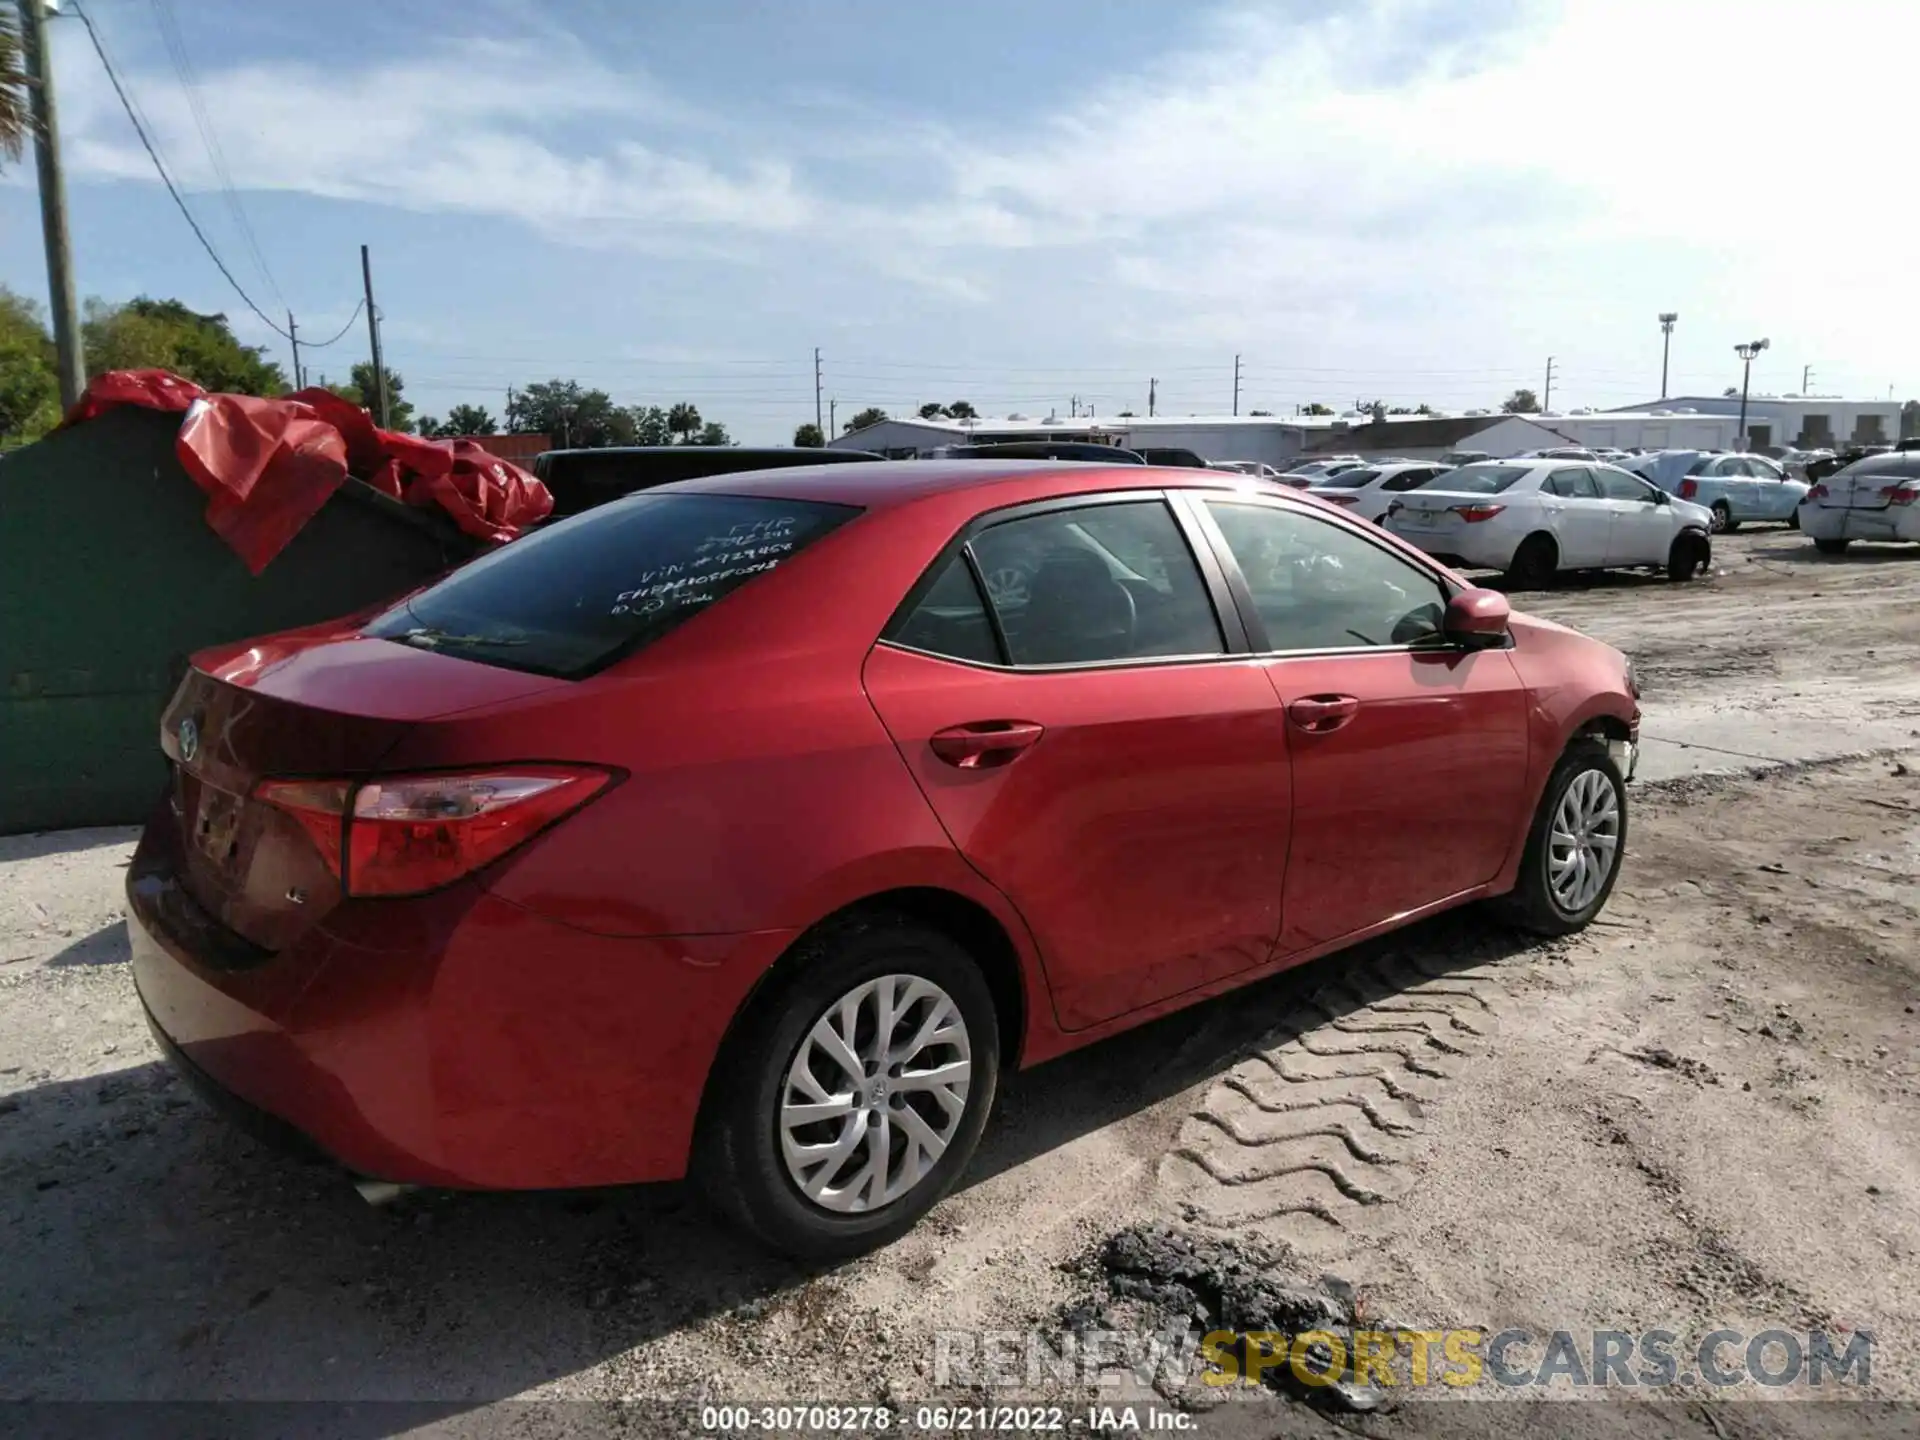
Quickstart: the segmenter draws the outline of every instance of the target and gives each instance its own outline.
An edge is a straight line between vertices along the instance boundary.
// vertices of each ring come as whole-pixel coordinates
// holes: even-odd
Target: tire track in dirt
[[[1435,953],[1402,951],[1375,957],[1316,986],[1283,1022],[1255,1041],[1203,1094],[1182,1121],[1158,1169],[1159,1188],[1187,1222],[1237,1232],[1248,1228],[1315,1238],[1346,1225],[1358,1209],[1392,1203],[1406,1191],[1405,1167],[1422,1133],[1424,1107],[1488,1049],[1498,1021],[1499,985],[1491,964],[1469,960],[1464,966]]]

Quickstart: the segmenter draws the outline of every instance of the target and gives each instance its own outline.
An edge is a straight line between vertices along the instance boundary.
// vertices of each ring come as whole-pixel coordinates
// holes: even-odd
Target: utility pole
[[[1803,366],[1803,376],[1801,390],[1802,397],[1810,394],[1810,384],[1812,373],[1811,365]]]
[[[389,405],[379,329],[378,312],[375,305],[371,276],[369,246],[362,244],[361,249],[365,302],[369,326],[371,356],[375,377],[377,409],[371,406],[377,424],[385,429],[389,422]],[[362,395],[363,403],[371,397]]]
[[[293,377],[295,390],[305,389],[301,363],[297,327],[293,313],[289,309],[287,313],[288,325],[288,334],[292,350]]]
[[[1551,397],[1554,378],[1555,364],[1555,357],[1549,356],[1547,360],[1544,392],[1541,403],[1541,410],[1543,414],[1550,410]]]
[[[825,438],[831,439],[836,432],[837,420],[837,398],[829,400],[828,423],[828,430]]]
[[[1660,397],[1664,401],[1668,396],[1668,365],[1670,350],[1670,337],[1678,317],[1677,312],[1661,312],[1658,317],[1662,329],[1663,339],[1662,367]]]
[[[822,398],[822,383],[821,352],[819,347],[814,348],[814,372],[816,395],[816,428],[821,428],[822,424],[821,402]]]
[[[1755,356],[1769,347],[1770,341],[1764,337],[1755,341],[1738,344],[1734,347],[1737,355],[1743,360],[1743,377],[1738,428],[1738,442],[1740,451],[1745,452],[1748,446],[1747,433],[1747,421],[1748,399],[1752,362]]]
[[[51,62],[47,44],[45,0],[18,0],[21,19],[21,36],[34,138],[60,396],[63,410],[72,408],[85,388],[86,378],[75,290]]]
[[[1154,417],[1157,401],[1157,379],[1150,377],[1149,386],[1149,417]]]
[[[1234,357],[1233,399],[1233,413],[1236,417],[1239,413],[1239,403],[1241,380],[1241,356],[1237,353]]]

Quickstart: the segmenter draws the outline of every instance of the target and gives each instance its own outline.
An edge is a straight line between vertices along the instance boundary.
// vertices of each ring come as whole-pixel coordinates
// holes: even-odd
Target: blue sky
[[[1556,406],[1630,404],[1658,392],[1658,311],[1676,309],[1675,391],[1737,384],[1734,342],[1769,335],[1755,389],[1845,392],[1920,394],[1904,173],[1912,100],[1898,86],[1825,87],[1872,55],[1914,53],[1920,7],[1896,0],[1753,6],[1713,0],[1386,0],[1196,3],[1072,0],[937,7],[866,0],[333,0],[92,0],[87,6],[200,220],[248,293],[277,319],[291,307],[309,339],[338,331],[359,295],[358,245],[372,245],[389,360],[422,410],[473,400],[500,413],[507,386],[562,375],[604,387],[623,403],[692,400],[747,441],[783,441],[813,413],[812,348],[840,413],[967,397],[988,413],[1144,409],[1147,376],[1159,377],[1162,414],[1224,410],[1236,352],[1244,356],[1243,409],[1368,400],[1489,407],[1557,362]],[[76,19],[53,22],[82,295],[168,295],[230,315],[246,340],[286,350],[226,286],[157,182]],[[0,281],[39,298],[45,285],[31,163],[0,178]],[[271,281],[253,264],[163,36],[170,15]],[[359,325],[309,366],[340,377],[366,347]],[[1867,224],[1859,205],[1887,189],[1890,224]],[[1839,221],[1818,221],[1823,200],[1845,200]]]

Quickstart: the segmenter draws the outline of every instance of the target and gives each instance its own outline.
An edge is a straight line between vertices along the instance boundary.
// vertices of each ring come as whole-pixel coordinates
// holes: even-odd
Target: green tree
[[[821,427],[813,422],[806,422],[796,428],[792,442],[795,447],[818,448],[825,446],[825,438]]]
[[[948,404],[945,408],[947,416],[957,420],[978,420],[978,414],[974,406],[969,402],[963,400]]]
[[[404,381],[401,376],[390,368],[385,368],[387,419],[385,428],[402,433],[411,433],[414,429],[414,406],[403,398]],[[369,410],[378,421],[378,382],[371,360],[353,364],[350,373],[352,386],[359,394],[359,403]]]
[[[593,448],[633,443],[634,421],[632,414],[614,403],[604,390],[583,388],[578,381],[556,379],[534,383],[514,392],[505,415],[510,432],[546,434],[555,445],[566,448]]]
[[[679,439],[679,443],[692,444],[703,423],[697,406],[687,402],[673,404],[668,413],[669,430]]]
[[[1270,410],[1260,409],[1254,409],[1249,411],[1250,415],[1256,417],[1269,417],[1273,414]]]
[[[633,406],[627,412],[632,430],[631,443],[646,446],[664,446],[672,443],[673,435],[667,411],[658,406]]]
[[[281,366],[266,359],[262,348],[242,345],[232,333],[225,315],[196,313],[177,301],[140,297],[123,305],[111,305],[96,298],[87,300],[81,334],[90,374],[116,369],[163,368],[196,382],[211,391],[261,396],[284,394],[288,388]]]
[[[843,433],[848,433],[886,422],[889,418],[886,411],[878,407],[868,407],[855,414],[843,427]]]
[[[1902,405],[1900,416],[1900,439],[1920,437],[1920,400],[1910,400]]]
[[[438,433],[445,437],[488,435],[497,433],[497,421],[485,407],[462,403],[451,408],[446,417],[438,426]]]
[[[729,446],[735,443],[730,436],[725,426],[717,421],[706,421],[692,443],[704,446]]]
[[[920,419],[928,420],[948,417],[951,412],[943,405],[938,402],[929,402],[920,406],[917,413]]]
[[[1525,414],[1538,413],[1541,408],[1535,392],[1525,387],[1515,390],[1501,405],[1502,412],[1513,414]]]
[[[1337,413],[1333,408],[1317,402],[1306,405],[1302,413],[1309,416],[1332,416]]]
[[[0,448],[10,448],[36,440],[59,422],[60,414],[54,347],[37,304],[0,285]]]

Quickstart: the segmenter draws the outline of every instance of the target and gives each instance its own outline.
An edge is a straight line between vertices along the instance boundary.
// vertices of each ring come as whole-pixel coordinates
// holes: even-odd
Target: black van
[[[630,494],[680,480],[756,470],[815,465],[880,461],[884,457],[870,452],[831,448],[703,446],[684,445],[649,447],[612,447],[545,451],[534,460],[533,474],[544,483],[555,501],[551,519],[561,519]]]

